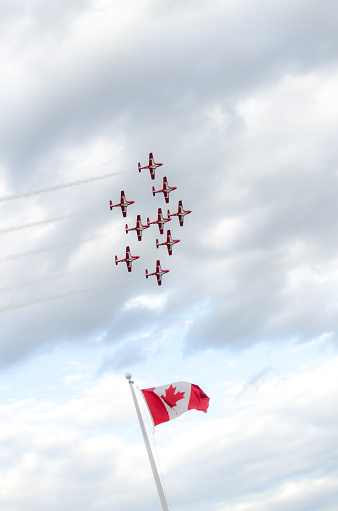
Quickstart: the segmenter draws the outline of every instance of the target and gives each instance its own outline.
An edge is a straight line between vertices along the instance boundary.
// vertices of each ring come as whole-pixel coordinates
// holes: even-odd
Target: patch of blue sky
[[[184,355],[184,327],[178,326],[161,332],[161,338],[148,343],[145,360],[127,365],[117,370],[108,370],[107,373],[124,376],[127,371],[132,372],[135,383],[141,386],[150,386],[163,384],[184,379],[198,384],[208,393],[210,389],[233,383],[244,384],[256,384],[261,379],[276,377],[282,377],[320,366],[333,357],[335,351],[328,332],[306,344],[297,344],[293,341],[277,344],[262,343],[241,352],[235,352],[210,349]],[[0,376],[0,385],[2,392],[2,402],[9,400],[26,398],[66,400],[78,395],[95,384],[104,375],[97,372],[105,356],[113,356],[116,348],[112,349],[106,344],[98,342],[95,350],[92,346],[61,345],[52,351],[43,353],[2,372]]]

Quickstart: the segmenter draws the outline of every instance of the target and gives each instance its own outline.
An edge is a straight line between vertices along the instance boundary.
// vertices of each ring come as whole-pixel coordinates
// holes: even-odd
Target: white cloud
[[[153,296],[155,295],[141,295],[134,298],[128,301],[125,305],[125,310],[129,310],[137,308],[147,308],[153,311],[154,310],[160,311],[164,309],[168,297],[167,293],[162,293],[164,294]]]

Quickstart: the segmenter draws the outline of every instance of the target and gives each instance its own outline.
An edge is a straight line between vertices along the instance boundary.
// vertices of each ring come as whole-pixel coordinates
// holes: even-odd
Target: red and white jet
[[[149,276],[156,275],[158,285],[161,285],[162,283],[162,275],[169,272],[171,270],[165,270],[161,269],[160,262],[160,260],[157,260],[156,265],[156,271],[152,273],[148,273],[148,271],[146,268],[145,272],[146,278],[147,280]]]
[[[178,188],[176,187],[172,187],[168,186],[167,177],[163,177],[163,188],[159,190],[156,191],[154,185],[152,188],[153,197],[157,193],[163,192],[165,198],[165,202],[168,203],[169,203],[169,193],[174,190]]]
[[[163,231],[164,223],[171,221],[171,218],[164,218],[162,212],[161,208],[158,208],[158,219],[152,222],[151,223],[148,217],[147,219],[147,223],[149,227],[152,224],[158,224],[160,234],[163,234]]]
[[[138,168],[140,173],[142,169],[149,169],[151,178],[153,181],[155,178],[155,172],[156,168],[163,165],[163,163],[156,163],[154,162],[153,153],[149,153],[149,163],[147,166],[141,167],[141,165],[142,164],[138,163]]]
[[[115,207],[121,207],[121,209],[123,217],[126,217],[127,215],[127,207],[135,202],[136,201],[127,201],[125,197],[125,193],[122,189],[121,194],[121,199],[120,203],[116,204],[112,204],[112,202],[110,199],[110,210],[111,210]]]
[[[131,272],[132,270],[132,262],[140,257],[141,256],[132,256],[130,251],[130,247],[128,245],[126,248],[126,257],[123,259],[118,260],[117,256],[115,254],[115,263],[117,266],[119,262],[126,262],[128,270],[128,272]]]
[[[172,246],[177,243],[181,241],[177,239],[177,240],[172,239],[171,233],[170,230],[167,230],[167,238],[166,242],[160,243],[159,243],[157,238],[156,240],[156,248],[157,248],[162,245],[166,245],[167,247],[169,256],[172,255]]]
[[[134,230],[138,233],[137,234],[138,241],[141,241],[142,237],[142,231],[150,227],[150,225],[143,225],[141,222],[141,217],[142,216],[138,215],[137,216],[136,226],[133,228],[128,228],[128,224],[126,224],[125,229],[127,234],[130,231]]]
[[[182,200],[179,200],[178,207],[178,212],[176,213],[171,214],[169,210],[167,212],[169,218],[171,218],[173,216],[178,216],[180,226],[183,226],[184,216],[192,212],[193,211],[188,210],[184,210],[183,207]]]

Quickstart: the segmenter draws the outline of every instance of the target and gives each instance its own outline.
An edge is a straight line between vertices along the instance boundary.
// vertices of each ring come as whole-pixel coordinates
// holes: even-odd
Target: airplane
[[[115,207],[121,207],[121,209],[123,217],[126,217],[127,215],[127,209],[126,209],[129,205],[134,203],[136,201],[127,201],[125,197],[125,193],[122,189],[121,194],[121,199],[120,203],[116,204],[112,204],[112,202],[110,199],[110,210],[111,210]]]
[[[171,270],[165,270],[161,269],[160,262],[160,260],[157,260],[156,265],[156,271],[152,273],[148,273],[148,271],[146,268],[145,272],[146,278],[147,280],[149,276],[156,275],[157,279],[157,282],[159,286],[162,284],[162,275],[169,272]]]
[[[134,230],[138,233],[137,234],[138,241],[141,241],[142,237],[142,231],[150,227],[150,225],[142,225],[141,221],[141,217],[142,216],[138,215],[137,216],[136,226],[133,228],[128,228],[128,224],[126,224],[125,229],[127,234],[130,231]]]
[[[163,192],[165,198],[165,202],[168,203],[169,203],[169,193],[174,190],[178,188],[176,187],[172,187],[168,186],[167,177],[163,177],[163,189],[162,189],[155,191],[155,187],[153,185],[152,189],[153,197],[157,193]]]
[[[158,224],[160,234],[163,234],[163,230],[164,224],[165,223],[171,220],[171,218],[164,218],[162,212],[161,208],[158,208],[158,219],[152,222],[151,223],[148,217],[147,219],[147,223],[150,227],[151,224]]]
[[[149,163],[147,166],[141,167],[141,165],[142,164],[138,163],[138,168],[140,173],[142,169],[149,169],[151,178],[153,181],[155,178],[155,172],[156,168],[163,165],[163,163],[156,163],[154,162],[153,153],[149,153]]]
[[[123,259],[118,260],[117,256],[115,254],[115,263],[117,266],[119,262],[126,262],[128,270],[128,272],[131,272],[132,270],[132,262],[140,257],[141,256],[132,256],[130,251],[130,247],[128,245],[126,248],[126,257]]]
[[[167,247],[169,256],[172,255],[172,246],[180,241],[180,240],[177,239],[177,240],[172,239],[171,233],[170,230],[167,230],[167,238],[166,242],[160,243],[159,243],[157,238],[156,240],[156,248],[157,248],[161,245],[166,245]]]
[[[183,207],[182,200],[179,200],[178,207],[178,212],[176,213],[171,214],[169,210],[167,212],[169,218],[171,218],[173,216],[178,216],[180,226],[183,226],[184,216],[192,212],[193,211],[188,210],[184,210]]]

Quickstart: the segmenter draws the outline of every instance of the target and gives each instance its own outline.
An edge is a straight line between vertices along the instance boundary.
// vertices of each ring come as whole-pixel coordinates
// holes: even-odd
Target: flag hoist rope
[[[130,373],[126,373],[125,377],[129,380],[130,387],[133,399],[139,422],[146,448],[152,470],[156,485],[163,511],[169,511],[164,492],[160,479],[156,465],[151,448],[144,424],[140,410],[135,393],[133,386],[133,382],[131,379],[132,375]]]

